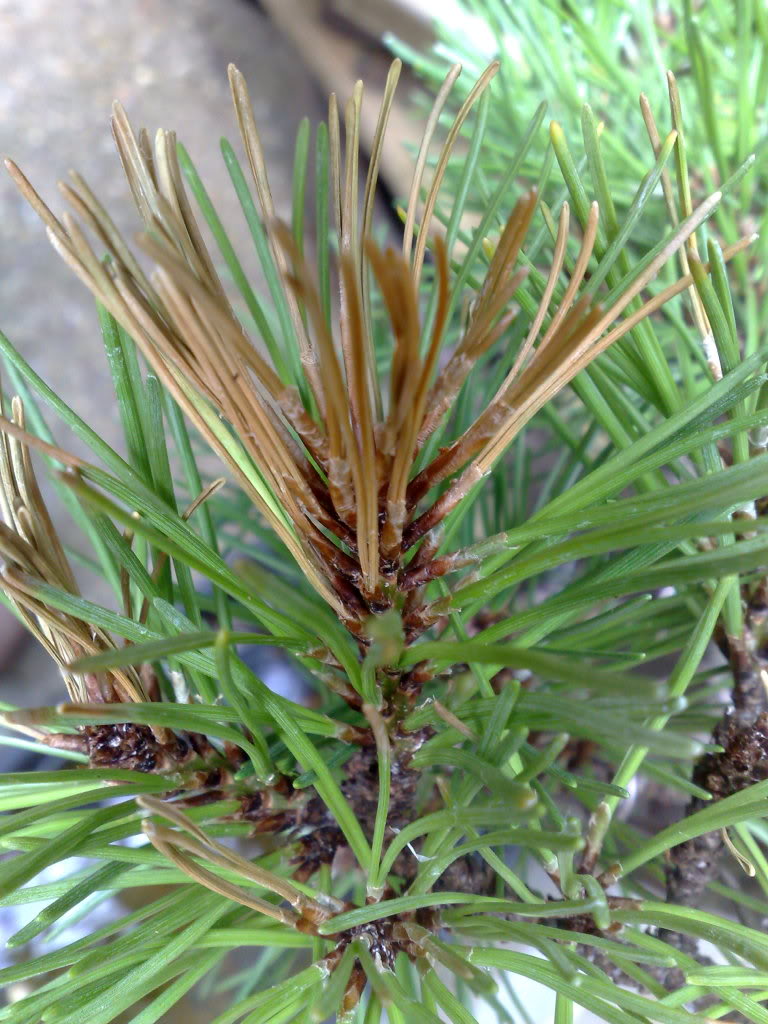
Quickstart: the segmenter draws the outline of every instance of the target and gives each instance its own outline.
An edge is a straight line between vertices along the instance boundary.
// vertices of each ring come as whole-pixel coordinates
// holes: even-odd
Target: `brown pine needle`
[[[114,643],[105,632],[46,605],[34,592],[34,582],[42,583],[76,596],[80,595],[76,580],[40,491],[30,457],[29,447],[38,447],[47,455],[66,465],[88,466],[84,462],[26,432],[22,401],[16,396],[12,401],[13,421],[0,415],[0,503],[5,522],[0,522],[0,553],[7,564],[3,574],[3,586],[21,618],[58,666],[72,699],[84,699],[86,695],[83,680],[68,670],[69,663],[84,655],[114,648]],[[133,668],[110,673],[124,700],[144,700],[145,696],[141,681]],[[25,587],[21,581],[25,578],[31,582]]]
[[[292,911],[251,895],[244,889],[224,879],[203,867],[196,861],[181,852],[182,848],[188,849],[202,859],[210,859],[204,847],[178,835],[178,833],[147,820],[142,827],[144,833],[156,849],[188,876],[206,888],[228,899],[254,910],[287,926],[295,928],[302,919]]]
[[[275,219],[275,211],[261,143],[245,78],[232,63],[228,68],[230,86],[241,135],[250,164],[259,204],[266,227],[272,255],[281,277],[285,282],[288,269],[285,254],[275,239],[272,229]],[[284,291],[296,337],[300,348],[302,363],[309,371],[311,380],[311,369],[314,364],[309,340],[305,331],[299,307],[290,289],[286,287]]]
[[[370,152],[363,204],[363,212],[360,237],[364,247],[367,239],[371,236],[380,162],[388,123],[403,63],[397,58],[391,65],[386,82]],[[381,420],[383,416],[383,402],[380,382],[376,372],[371,331],[371,305],[369,271],[363,259],[360,263],[363,315],[365,323],[369,349],[368,356],[369,385],[374,398],[374,403],[377,420]]]
[[[231,849],[219,843],[200,828],[177,806],[171,802],[144,795],[137,799],[138,804],[153,814],[165,819],[181,829],[181,834],[164,829],[164,839],[172,838],[174,845],[181,846],[219,866],[238,872],[243,877],[272,892],[288,902],[301,914],[312,914],[318,921],[328,919],[333,912],[338,912],[344,908],[344,903],[330,896],[321,895],[322,903],[306,894],[286,879],[247,860]]]
[[[239,322],[217,274],[185,190],[173,132],[134,133],[120,105],[114,107],[113,130],[130,189],[145,228],[139,243],[156,268],[146,274],[96,198],[80,176],[61,188],[76,215],[57,220],[14,164],[9,167],[18,185],[44,221],[55,248],[136,343],[152,369],[290,552],[309,582],[365,645],[364,618],[391,606],[407,606],[410,623],[418,621],[423,585],[463,563],[435,559],[438,525],[490,470],[527,422],[601,352],[669,298],[693,284],[689,273],[622,320],[621,316],[669,258],[682,249],[719,200],[719,192],[691,213],[689,191],[680,194],[684,218],[667,244],[610,309],[603,310],[585,282],[598,229],[597,204],[590,209],[577,257],[556,307],[552,308],[563,274],[571,220],[567,203],[562,208],[541,298],[512,365],[496,393],[461,437],[450,439],[416,476],[413,467],[438,424],[449,414],[473,366],[506,335],[520,311],[514,300],[525,284],[528,266],[517,266],[540,200],[535,188],[519,199],[508,217],[453,351],[440,360],[452,302],[449,268],[451,255],[440,237],[433,244],[437,293],[430,338],[422,338],[420,284],[430,227],[446,170],[468,115],[498,70],[494,62],[475,82],[447,130],[422,207],[422,187],[434,135],[460,67],[450,69],[426,123],[407,204],[402,254],[380,250],[370,238],[376,180],[401,65],[392,64],[378,115],[362,207],[358,212],[359,154],[362,83],[357,83],[344,109],[344,143],[335,96],[329,102],[330,189],[339,255],[338,336],[329,326],[314,278],[289,228],[277,221],[262,147],[245,79],[235,67],[228,69],[234,105],[271,253],[281,281],[292,330],[306,380],[288,387]],[[392,357],[386,380],[379,380],[373,343],[371,286],[377,286],[391,329]],[[74,469],[88,467],[67,454],[28,437],[20,426],[0,418],[0,428]],[[32,528],[23,517],[17,523],[21,536],[5,537],[5,547],[24,561],[23,538]],[[452,478],[449,486],[430,508],[422,500],[435,485]],[[107,264],[97,257],[81,224],[111,255]],[[408,565],[405,553],[427,533],[432,538]],[[36,550],[22,567],[39,575],[43,566]],[[652,120],[648,127],[654,149],[660,145]],[[724,252],[729,259],[747,243],[746,239]],[[672,82],[670,92],[674,121],[679,121]]]
[[[358,464],[360,468],[359,478],[356,482],[356,495],[359,512],[357,523],[358,546],[365,590],[371,593],[375,592],[379,576],[378,525],[378,485],[373,416],[368,385],[368,357],[369,351],[358,283],[355,273],[355,267],[349,255],[342,254],[341,261],[342,280],[344,284],[342,295],[343,321],[347,322],[349,339],[348,390],[350,398],[350,411],[359,453]]]

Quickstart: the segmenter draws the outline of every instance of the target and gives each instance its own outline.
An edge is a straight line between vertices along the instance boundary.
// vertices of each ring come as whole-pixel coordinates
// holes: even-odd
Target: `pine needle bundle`
[[[136,889],[147,896],[133,912],[54,951],[33,953],[0,974],[30,988],[0,1015],[10,1021],[160,1021],[195,986],[222,1007],[214,1022],[419,1021],[512,1020],[516,979],[529,978],[556,994],[556,1020],[569,1021],[576,1003],[606,1020],[700,1021],[737,1012],[763,1021],[768,945],[761,931],[659,892],[665,854],[713,832],[750,868],[765,861],[765,715],[716,744],[708,739],[723,670],[702,664],[714,634],[725,628],[725,651],[761,620],[768,547],[761,502],[768,488],[768,457],[747,440],[768,423],[760,397],[768,351],[739,354],[725,268],[754,242],[751,232],[724,243],[701,233],[750,165],[694,203],[671,80],[673,129],[648,150],[650,166],[620,224],[608,191],[590,200],[557,124],[550,135],[571,199],[550,205],[551,150],[531,185],[515,184],[522,164],[533,159],[534,131],[527,133],[492,193],[479,167],[497,63],[482,71],[449,118],[446,113],[461,67],[450,68],[427,118],[396,249],[379,246],[372,221],[378,170],[401,63],[391,69],[364,181],[359,145],[362,84],[341,110],[335,96],[314,138],[315,260],[303,232],[311,142],[307,124],[299,130],[291,223],[278,219],[246,82],[234,67],[229,76],[247,171],[226,140],[222,152],[249,226],[270,302],[248,278],[192,162],[172,132],[136,133],[116,105],[112,132],[143,229],[134,250],[80,175],[61,188],[72,212],[57,218],[14,164],[8,169],[45,224],[53,246],[95,297],[125,437],[125,456],[114,451],[46,386],[4,337],[0,342],[14,393],[11,417],[0,417],[5,598],[51,653],[66,682],[68,701],[53,708],[4,709],[3,722],[37,748],[61,752],[77,766],[3,778],[0,842],[17,854],[0,864],[0,900],[47,903],[9,942],[27,949],[60,924],[85,918],[100,894]],[[83,597],[34,477],[33,451],[42,457],[90,546],[87,558],[113,586],[117,611]],[[696,812],[655,829],[632,817],[637,779],[700,801]],[[248,664],[254,648],[277,652],[311,696],[301,703],[276,694]],[[650,245],[627,249],[660,181],[674,214]],[[94,462],[57,447],[36,403],[40,398],[89,445]],[[687,318],[708,326],[721,373],[713,374]],[[45,868],[75,856],[77,868],[62,881],[32,883]],[[672,318],[680,327],[679,352],[671,360],[656,332]],[[716,799],[689,766],[705,763],[725,780]],[[715,937],[726,963],[704,963],[697,940]],[[216,454],[227,478],[203,478],[201,450]],[[246,971],[233,972],[234,953],[259,946]],[[479,216],[465,201],[472,185],[484,194]],[[587,159],[600,168],[599,132],[592,135]],[[740,904],[759,913],[761,898],[746,893]]]

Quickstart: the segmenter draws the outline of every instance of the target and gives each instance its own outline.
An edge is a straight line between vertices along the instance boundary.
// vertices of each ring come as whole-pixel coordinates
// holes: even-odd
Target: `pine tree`
[[[45,224],[53,246],[94,295],[126,444],[119,455],[52,392],[4,337],[0,342],[14,397],[0,419],[5,599],[58,663],[68,699],[54,708],[5,709],[3,718],[28,747],[59,753],[71,767],[3,777],[1,839],[14,856],[0,864],[0,897],[48,903],[9,943],[20,949],[88,913],[99,894],[137,888],[146,898],[126,917],[0,972],[5,984],[32,978],[29,994],[0,1013],[8,1021],[158,1021],[197,984],[226,998],[215,1024],[291,1021],[474,1021],[484,1002],[502,1022],[517,978],[533,979],[555,992],[558,1024],[580,1004],[607,1021],[765,1020],[768,942],[756,921],[768,908],[759,889],[729,892],[716,873],[725,847],[733,878],[746,866],[765,891],[768,739],[761,645],[768,543],[763,516],[768,477],[763,371],[768,353],[755,336],[742,348],[727,264],[733,259],[747,305],[756,273],[754,233],[730,231],[752,161],[721,175],[708,195],[690,172],[679,95],[670,75],[671,130],[662,138],[648,102],[646,175],[613,191],[598,122],[584,111],[584,160],[579,164],[557,122],[541,155],[542,108],[514,144],[498,146],[497,61],[481,72],[447,116],[460,68],[451,67],[426,122],[397,249],[380,247],[372,221],[378,169],[401,63],[393,62],[364,183],[358,149],[362,85],[341,110],[332,96],[327,123],[298,131],[292,222],[277,219],[246,82],[234,67],[229,76],[247,168],[226,140],[221,147],[265,280],[250,282],[189,156],[171,132],[135,133],[119,106],[112,119],[117,150],[144,229],[136,255],[81,176],[63,188],[73,213],[57,219],[14,164],[9,170]],[[44,462],[91,550],[84,557],[113,585],[117,612],[82,596],[36,481],[32,452]],[[259,646],[280,656],[311,695],[301,704],[274,693],[248,664]],[[691,802],[690,813],[660,825],[638,797],[652,785]],[[59,448],[40,411],[42,401],[89,446],[93,462]],[[701,909],[702,889],[732,900],[744,917]],[[64,880],[28,886],[45,867],[77,857]],[[243,974],[228,972],[229,955],[248,946],[262,950]],[[304,208],[315,200],[316,259],[304,234]],[[205,472],[207,449],[225,465],[225,479]],[[698,940],[715,944],[723,962],[706,962]],[[722,690],[732,685],[735,709],[723,717]],[[704,660],[714,641],[726,658]]]

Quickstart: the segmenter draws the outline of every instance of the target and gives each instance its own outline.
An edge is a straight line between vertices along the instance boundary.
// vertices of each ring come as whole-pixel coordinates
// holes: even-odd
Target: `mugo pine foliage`
[[[60,255],[94,295],[125,439],[123,455],[108,447],[2,337],[7,394],[0,424],[4,597],[60,667],[67,699],[53,708],[2,708],[9,737],[65,760],[62,769],[2,777],[0,900],[43,907],[9,941],[20,961],[0,971],[3,983],[27,983],[0,1018],[16,1024],[161,1020],[193,988],[216,1007],[215,1023],[543,1020],[541,1006],[519,1004],[519,978],[553,991],[558,1024],[583,1006],[604,1021],[768,1020],[768,858],[768,731],[762,639],[767,608],[768,407],[763,397],[768,350],[754,331],[746,343],[729,287],[732,260],[744,293],[765,291],[752,231],[730,231],[752,167],[747,159],[706,189],[686,137],[676,77],[668,76],[669,109],[644,101],[648,137],[636,179],[612,192],[603,126],[586,110],[583,154],[554,122],[542,146],[543,108],[511,144],[498,145],[497,61],[462,92],[459,66],[449,68],[426,120],[397,246],[382,246],[372,218],[382,153],[401,62],[391,69],[366,172],[359,155],[361,84],[342,108],[332,96],[326,124],[298,131],[291,222],[277,219],[247,85],[235,67],[229,74],[245,163],[227,140],[221,147],[264,277],[250,282],[189,155],[169,131],[135,133],[119,106],[112,120],[118,154],[144,230],[132,249],[81,176],[61,186],[70,210],[58,219],[14,164],[8,166]],[[84,551],[65,551],[40,494],[32,458],[44,466],[83,533]],[[250,666],[260,645],[290,669],[307,698],[297,702],[273,692]],[[97,605],[77,588],[74,560],[98,570],[114,588],[113,606]],[[101,898],[128,890],[142,895],[127,914],[93,929],[88,916]],[[77,457],[56,444],[44,407],[88,444],[92,458]],[[306,207],[314,207],[316,247],[304,237]],[[227,475],[209,474],[211,449]]]

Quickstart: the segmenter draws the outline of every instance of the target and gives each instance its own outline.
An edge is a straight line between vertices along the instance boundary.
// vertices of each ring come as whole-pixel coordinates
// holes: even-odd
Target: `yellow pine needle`
[[[424,128],[415,166],[406,211],[402,250],[405,260],[409,263],[415,232],[415,228],[420,202],[421,187],[429,153],[429,148],[445,104],[462,70],[461,64],[454,64],[449,70],[437,94]]]
[[[225,346],[233,346],[253,369],[271,397],[279,400],[283,413],[287,408],[296,411],[296,403],[286,389],[275,372],[246,340],[238,321],[229,304],[209,256],[183,188],[173,133],[159,132],[157,136],[155,162],[158,191],[149,209],[162,211],[162,225],[155,218],[147,217],[146,223],[151,232],[164,224],[165,228],[159,235],[150,233],[142,239],[143,246],[154,259],[178,280],[182,277],[197,302],[203,302],[210,315],[214,316],[218,328],[226,333]],[[153,177],[131,131],[124,113],[120,109],[120,143],[128,154],[123,162],[134,168],[140,167],[142,187],[149,188]],[[309,418],[304,413],[294,425],[301,436],[305,427],[314,439],[317,433],[311,429]],[[272,209],[268,185],[260,193],[268,210]],[[161,298],[151,287],[147,293],[163,309]],[[126,268],[132,272],[132,266],[126,263]],[[120,256],[122,249],[114,253]]]
[[[3,161],[10,176],[22,195],[49,230],[59,241],[63,246],[68,242],[64,228],[36,191],[23,173],[13,161],[7,158]]]
[[[537,349],[537,353],[542,352],[557,333],[565,318],[570,311],[579,288],[584,278],[594,247],[599,221],[599,208],[597,202],[592,202],[584,231],[579,253],[563,297]]]
[[[477,300],[473,320],[480,320],[482,314],[494,300],[498,303],[500,287],[508,276],[518,257],[523,243],[527,235],[538,201],[538,191],[533,189],[517,202],[505,226],[494,252]],[[469,348],[470,342],[464,341],[464,346]]]
[[[445,140],[425,202],[417,239],[413,262],[413,279],[416,290],[420,288],[421,274],[432,217],[450,157],[462,127],[473,106],[484,92],[499,69],[499,61],[494,61],[486,68],[472,88],[458,112]]]
[[[136,140],[125,111],[120,103],[116,101],[113,105],[113,113],[111,123],[113,135],[126,178],[130,187],[134,201],[145,223],[150,223],[155,219],[162,226],[162,215],[158,201],[156,184],[150,159],[145,158],[149,152],[149,146],[145,147],[143,153]]]
[[[658,157],[662,147],[662,143],[650,105],[646,96],[642,93],[639,100],[643,118],[646,128],[655,156]],[[680,219],[674,193],[670,171],[665,167],[661,176],[662,189],[671,223],[677,224]],[[706,336],[709,331],[709,324],[700,295],[692,283],[689,292],[694,320],[702,337]],[[689,274],[689,266],[685,246],[677,253],[684,276]],[[680,142],[677,130],[673,129],[678,144],[685,144]],[[675,117],[674,107],[670,101],[673,118]]]
[[[341,137],[338,101],[334,92],[329,95],[328,110],[328,131],[330,174],[330,193],[337,236],[341,238],[342,198],[341,173],[342,160],[341,155]]]
[[[176,225],[185,229],[186,235],[179,230],[178,234],[189,263],[195,270],[201,280],[214,292],[221,303],[229,306],[224,289],[217,274],[189,203],[182,181],[181,170],[178,161],[176,137],[174,132],[160,130],[157,134],[155,149],[155,163],[159,189],[173,212]]]
[[[78,701],[88,699],[81,683],[68,667],[73,662],[83,657],[115,649],[115,645],[107,633],[48,606],[34,596],[36,592],[34,581],[24,580],[14,570],[5,570],[2,577],[3,588],[13,601],[27,626],[58,666],[72,700]],[[115,683],[121,700],[126,701],[142,702],[147,700],[140,678],[133,668],[113,668],[109,673]]]

